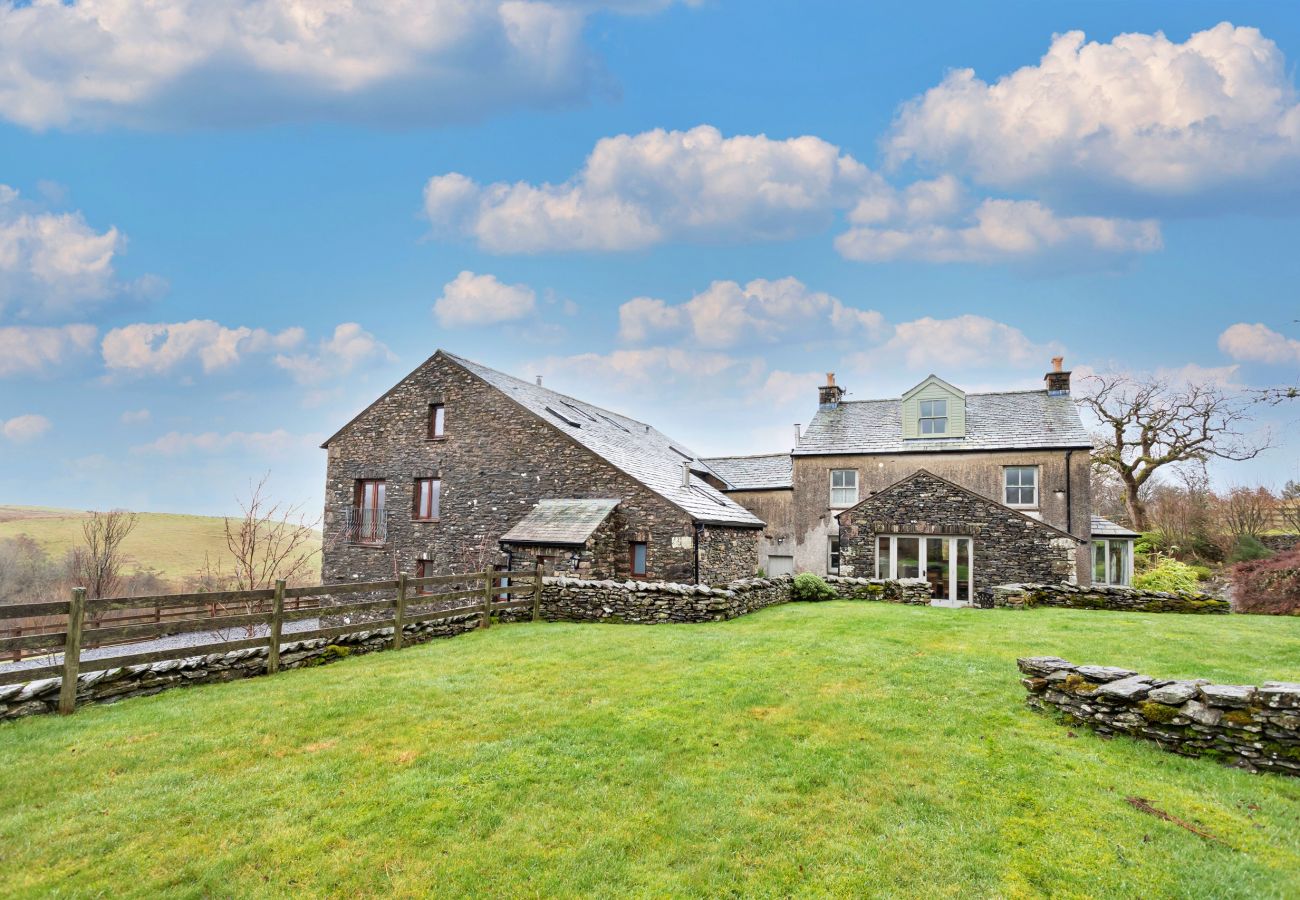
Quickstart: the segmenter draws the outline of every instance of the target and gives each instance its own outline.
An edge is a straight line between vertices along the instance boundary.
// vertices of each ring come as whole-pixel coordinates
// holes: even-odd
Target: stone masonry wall
[[[1095,585],[1087,588],[1071,584],[1008,584],[993,588],[993,606],[1019,609],[1042,606],[1120,611],[1189,613],[1194,614],[1227,614],[1231,611],[1229,602],[1205,593],[1144,591],[1128,587]]]
[[[754,529],[731,528],[713,525],[702,527],[699,537],[699,564],[701,575],[700,580],[706,583],[715,584],[754,577],[759,567],[758,534]]]
[[[881,534],[927,535],[959,535],[972,536],[975,598],[978,605],[992,605],[992,586],[1018,581],[1053,582],[1075,579],[1079,542],[1064,533],[926,472],[921,472],[839,514],[842,575],[864,576],[875,572],[876,537]]]
[[[929,605],[931,601],[931,589],[927,580],[922,578],[893,580],[860,578],[830,575],[825,577],[825,581],[833,588],[841,599],[852,599],[873,600],[911,605]]]
[[[1164,749],[1190,756],[1210,756],[1248,770],[1300,776],[1300,683],[1266,682],[1262,686],[1218,684],[1202,679],[1186,680],[1158,679],[1121,668],[1089,665],[1077,666],[1057,657],[1033,657],[1018,659],[1030,705],[1040,709],[1053,708],[1105,735],[1121,733],[1157,742]]]
[[[78,677],[77,704],[111,703],[132,697],[147,696],[175,687],[230,681],[266,674],[268,648],[252,648],[228,652],[85,673]],[[316,666],[347,657],[391,648],[393,629],[389,627],[335,637],[284,643],[281,648],[281,669]],[[0,721],[54,711],[57,707],[61,678],[56,677],[0,687]],[[407,625],[403,630],[405,646],[458,635],[478,627],[480,614],[470,613],[446,619]]]
[[[692,517],[441,355],[434,355],[329,442],[321,579],[326,583],[391,579],[401,572],[414,574],[419,557],[434,561],[430,574],[481,569],[484,564],[505,562],[496,540],[544,498],[618,498],[616,514],[623,526],[613,539],[624,551],[610,554],[617,578],[630,576],[629,541],[646,540],[649,577],[687,583],[694,577],[694,537]],[[388,541],[379,547],[351,544],[344,541],[344,513],[354,504],[357,479],[385,479]],[[414,479],[433,476],[441,480],[440,514],[436,521],[414,520]],[[427,437],[428,405],[445,404],[445,437],[431,440]],[[701,581],[715,580],[714,575],[702,568]],[[731,576],[730,568],[717,574],[719,580]],[[758,528],[749,535],[756,547]]]

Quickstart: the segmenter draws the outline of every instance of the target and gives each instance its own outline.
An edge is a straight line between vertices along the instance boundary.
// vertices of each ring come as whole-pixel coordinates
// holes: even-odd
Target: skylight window
[[[580,423],[550,406],[546,406],[545,409],[558,419],[575,428],[580,428],[582,427]]]

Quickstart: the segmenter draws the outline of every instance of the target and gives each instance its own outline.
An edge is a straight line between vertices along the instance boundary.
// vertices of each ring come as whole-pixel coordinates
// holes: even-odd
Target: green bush
[[[1235,546],[1229,558],[1231,563],[1251,562],[1268,558],[1273,553],[1261,543],[1256,537],[1249,535],[1242,535],[1237,538]]]
[[[1195,574],[1198,581],[1207,581],[1214,577],[1214,573],[1212,569],[1204,565],[1194,564],[1191,567]]]
[[[795,577],[791,591],[791,597],[792,601],[813,602],[832,600],[837,598],[837,592],[819,576],[811,573],[801,573]]]
[[[1192,592],[1197,590],[1198,579],[1195,568],[1171,557],[1164,557],[1151,569],[1134,577],[1133,586],[1140,590],[1171,592],[1183,591]]]

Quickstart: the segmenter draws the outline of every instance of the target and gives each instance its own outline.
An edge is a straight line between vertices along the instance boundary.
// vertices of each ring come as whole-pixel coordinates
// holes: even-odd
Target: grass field
[[[153,569],[165,577],[179,579],[194,575],[204,566],[205,555],[210,555],[213,563],[222,562],[226,571],[230,571],[230,558],[224,537],[223,518],[217,517],[156,513],[139,513],[139,523],[123,545],[127,560],[126,569]],[[81,522],[88,514],[82,511],[34,507],[0,506],[0,538],[28,535],[52,556],[58,558],[82,541]],[[310,549],[319,550],[320,540],[315,537]]]
[[[979,611],[838,602],[776,607],[728,623],[655,627],[577,624],[520,624],[278,676],[197,688],[0,727],[0,880],[6,895],[147,896],[493,895],[497,896],[1300,897],[1300,779],[1251,775],[1121,738],[1108,741],[1027,710],[1014,658],[1053,653],[1077,662],[1117,664],[1158,675],[1192,674],[1233,682],[1300,678],[1300,619],[1126,614],[1063,610]],[[1134,795],[1218,837],[1210,841],[1128,806]]]

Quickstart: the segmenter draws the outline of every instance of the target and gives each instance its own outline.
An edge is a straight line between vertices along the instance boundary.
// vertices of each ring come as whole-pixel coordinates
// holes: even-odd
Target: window
[[[957,606],[971,603],[973,588],[973,540],[969,537],[942,535],[911,536],[907,535],[878,535],[876,543],[875,577],[885,579],[922,578],[928,582],[933,605]]]
[[[1005,467],[1004,472],[1004,493],[1006,505],[1015,507],[1038,508],[1037,467],[1029,466],[1022,467]]]
[[[829,574],[838,574],[840,566],[840,541],[838,536],[830,536],[828,540],[828,554],[827,569]]]
[[[1125,586],[1130,584],[1131,550],[1131,541],[1127,539],[1099,539],[1093,541],[1093,580],[1094,584]]]
[[[858,500],[857,470],[831,470],[831,493],[830,504],[832,508],[847,508],[854,505]]]
[[[922,400],[919,404],[920,409],[919,430],[921,435],[944,435],[948,432],[947,399],[938,399],[936,400]]]
[[[630,552],[631,574],[635,577],[645,577],[647,573],[647,544],[644,542],[632,542],[630,545]]]
[[[347,525],[348,539],[357,543],[382,543],[386,541],[385,481],[380,479],[361,479],[356,482],[355,506],[349,513]]]
[[[427,436],[429,440],[442,439],[445,435],[445,408],[443,404],[437,403],[428,405],[428,429]]]
[[[419,520],[435,520],[439,517],[440,497],[440,479],[434,478],[417,478],[415,482],[413,518]]]

